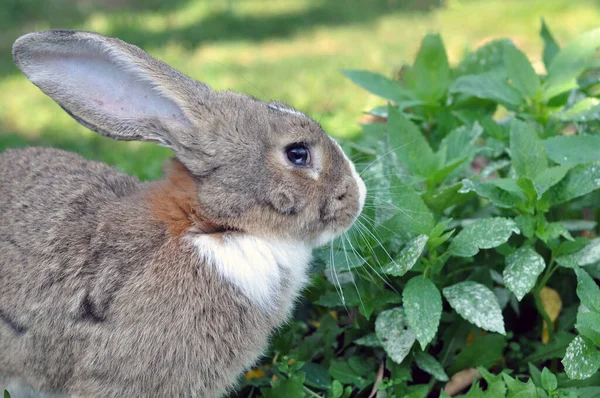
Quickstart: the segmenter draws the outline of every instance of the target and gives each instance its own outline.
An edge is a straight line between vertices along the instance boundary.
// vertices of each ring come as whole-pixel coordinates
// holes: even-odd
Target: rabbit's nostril
[[[354,181],[350,179],[346,179],[343,184],[340,188],[341,188],[338,192],[336,198],[338,201],[342,201],[346,199],[351,193],[354,182]]]

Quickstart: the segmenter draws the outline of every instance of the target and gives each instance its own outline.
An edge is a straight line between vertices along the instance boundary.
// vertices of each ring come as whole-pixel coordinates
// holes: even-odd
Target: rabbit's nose
[[[352,177],[348,177],[337,187],[333,193],[321,208],[321,218],[324,220],[330,220],[338,218],[345,213],[356,213],[358,209],[358,189]]]
[[[354,180],[351,178],[346,178],[337,190],[336,189],[335,195],[335,199],[338,201],[342,201],[346,200],[351,193],[352,190],[354,186]]]

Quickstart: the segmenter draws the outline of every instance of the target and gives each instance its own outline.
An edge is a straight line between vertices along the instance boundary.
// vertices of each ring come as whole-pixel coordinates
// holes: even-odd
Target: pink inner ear
[[[110,53],[91,47],[76,53],[45,53],[37,55],[35,65],[28,71],[29,78],[40,87],[52,88],[52,97],[59,100],[64,99],[71,103],[75,101],[85,104],[85,108],[94,108],[110,117],[118,119],[135,119],[147,117],[155,117],[185,123],[187,119],[176,104],[171,100],[160,95],[150,82],[151,76],[144,77],[140,72],[136,72],[133,64],[129,68],[114,61],[111,57]]]

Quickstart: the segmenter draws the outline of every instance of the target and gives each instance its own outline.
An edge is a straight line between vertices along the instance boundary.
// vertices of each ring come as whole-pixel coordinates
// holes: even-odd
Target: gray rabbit
[[[60,30],[28,34],[15,41],[12,58],[23,73],[81,124],[101,134],[119,140],[151,141],[171,149],[176,157],[163,180],[146,183],[75,154],[48,148],[8,149],[0,155],[0,384],[11,380],[26,384],[38,391],[84,397],[215,397],[230,391],[239,375],[256,361],[267,347],[270,334],[287,319],[305,283],[312,249],[328,242],[350,227],[363,208],[366,190],[352,163],[314,120],[282,103],[261,101],[235,92],[218,92],[184,75],[132,45],[94,33]]]

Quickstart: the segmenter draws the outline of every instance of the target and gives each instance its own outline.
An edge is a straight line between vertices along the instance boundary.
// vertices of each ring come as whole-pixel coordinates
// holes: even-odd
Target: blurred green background
[[[536,68],[543,68],[541,60],[540,19],[544,18],[562,45],[578,34],[598,26],[600,19],[600,0],[262,0],[0,0],[0,151],[7,147],[30,145],[50,145],[75,151],[86,157],[105,161],[128,173],[134,173],[144,179],[158,178],[164,160],[171,152],[150,144],[116,142],[97,135],[80,126],[20,74],[11,60],[11,45],[18,36],[27,32],[57,28],[90,30],[117,37],[137,45],[192,77],[207,83],[220,90],[229,89],[247,93],[262,99],[278,99],[291,104],[320,121],[327,131],[336,137],[353,137],[361,131],[358,121],[363,111],[382,103],[380,99],[368,95],[342,76],[340,69],[367,69],[391,76],[404,64],[412,61],[423,35],[430,32],[441,32],[452,64],[468,51],[493,38],[509,37],[530,56]]]

